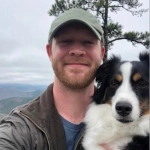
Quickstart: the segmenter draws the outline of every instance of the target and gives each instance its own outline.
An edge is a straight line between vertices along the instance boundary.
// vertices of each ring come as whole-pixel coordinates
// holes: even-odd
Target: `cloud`
[[[2,5],[0,5],[1,14],[0,27],[0,62],[1,60],[0,67],[0,83],[10,82],[13,83],[21,83],[44,84],[48,84],[53,81],[53,77],[54,77],[52,69],[51,64],[46,53],[45,46],[47,44],[48,34],[51,22],[55,18],[48,15],[48,11],[54,1],[47,0],[43,2],[43,0],[38,0],[38,2],[35,0],[31,0],[30,3],[25,0],[19,1],[21,0],[12,0],[14,1],[5,0]]]
[[[114,46],[113,45],[113,50],[110,50],[108,53],[108,57],[109,57],[113,54],[121,56],[122,60],[128,60],[126,61],[130,60],[128,61],[135,60],[139,60],[139,53],[146,51],[149,51],[142,46],[143,45],[133,47],[132,44],[124,40],[125,41],[120,41],[116,42]]]
[[[1,16],[0,23],[0,83],[22,83],[43,84],[47,85],[52,82],[54,78],[54,74],[49,60],[45,48],[46,43],[47,45],[48,35],[49,30],[51,24],[54,19],[54,17],[48,15],[48,11],[51,7],[51,5],[55,3],[55,0],[30,0],[30,2],[23,0],[4,0],[0,7],[0,12]],[[148,12],[141,17],[134,17],[130,14],[123,11],[119,11],[121,12],[112,15],[113,20],[121,23],[124,27],[124,31],[132,30],[143,31],[148,30],[149,21],[148,16]],[[131,59],[135,58],[138,52],[145,48],[141,46],[135,48],[127,42],[123,41],[121,42],[115,42],[113,49],[109,51],[109,55],[112,53],[120,54],[124,58]],[[148,0],[142,1],[145,5],[142,7],[147,7]]]

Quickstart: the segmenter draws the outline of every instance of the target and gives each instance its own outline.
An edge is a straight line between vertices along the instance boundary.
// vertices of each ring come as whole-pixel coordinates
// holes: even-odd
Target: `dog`
[[[149,94],[149,52],[139,53],[139,61],[121,61],[120,57],[114,55],[100,66],[97,71],[96,74],[97,89],[94,93],[92,102],[89,106],[84,119],[85,125],[85,132],[82,144],[85,150],[149,150],[150,119]]]

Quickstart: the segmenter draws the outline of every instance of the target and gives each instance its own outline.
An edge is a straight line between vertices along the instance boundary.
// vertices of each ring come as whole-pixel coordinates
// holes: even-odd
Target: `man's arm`
[[[32,141],[31,138],[30,134],[29,129],[25,123],[22,119],[15,116],[7,116],[1,121],[0,126],[0,149],[3,150],[25,150],[23,149],[29,150],[29,149],[31,150],[30,146],[31,146],[29,141]]]

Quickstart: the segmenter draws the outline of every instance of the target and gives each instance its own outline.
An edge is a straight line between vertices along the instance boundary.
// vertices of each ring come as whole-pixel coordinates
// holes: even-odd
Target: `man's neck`
[[[91,101],[91,96],[93,95],[94,89],[94,83],[93,83],[84,89],[79,91],[80,90],[72,90],[66,87],[60,83],[56,82],[54,82],[53,92],[54,96],[54,100],[55,106],[59,114],[67,120],[75,124],[79,124],[83,119],[84,118],[87,107]]]

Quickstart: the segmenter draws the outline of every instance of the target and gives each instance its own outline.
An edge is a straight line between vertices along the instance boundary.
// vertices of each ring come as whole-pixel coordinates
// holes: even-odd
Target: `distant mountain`
[[[45,85],[38,85],[22,84],[0,84],[0,100],[9,98],[14,97],[30,97],[30,94],[28,94],[36,91],[43,91],[45,90],[47,86]]]
[[[7,114],[13,109],[18,106],[21,105],[25,104],[26,103],[27,103],[33,99],[29,98],[24,98],[18,97],[15,97],[6,99],[0,101],[0,113]]]
[[[0,84],[0,113],[6,114],[8,113],[14,108],[20,105],[22,105],[32,100],[40,95],[46,90],[47,86],[45,85],[37,85],[21,84]]]

